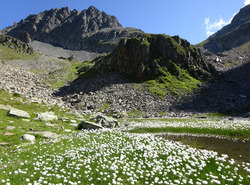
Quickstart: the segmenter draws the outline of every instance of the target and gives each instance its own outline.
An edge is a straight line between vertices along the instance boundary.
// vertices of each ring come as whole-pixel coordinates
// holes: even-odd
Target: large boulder
[[[98,125],[99,123],[102,127],[107,128],[114,128],[119,126],[118,121],[115,119],[111,117],[108,117],[103,115],[99,115],[96,117],[96,121]]]
[[[13,108],[11,108],[8,113],[9,116],[13,116],[23,118],[30,118],[31,117],[29,113],[25,111],[19,109]]]
[[[30,134],[23,134],[25,135],[21,136],[21,139],[25,141],[27,141],[34,142],[35,140],[35,136]]]
[[[80,130],[85,129],[95,129],[93,130],[98,129],[103,129],[103,127],[99,124],[92,122],[87,121],[83,121],[78,125],[78,129]]]
[[[42,121],[51,121],[56,120],[59,118],[53,113],[55,112],[45,112],[43,113],[38,113],[38,118]]]

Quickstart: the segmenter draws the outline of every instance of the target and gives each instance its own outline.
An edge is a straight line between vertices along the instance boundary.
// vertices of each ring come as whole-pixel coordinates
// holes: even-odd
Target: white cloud
[[[245,6],[250,4],[250,0],[245,0],[244,4]]]
[[[228,21],[223,20],[220,16],[219,20],[217,20],[213,22],[210,21],[210,18],[205,18],[204,22],[206,27],[205,29],[207,37],[208,36],[209,36],[213,34],[224,26],[230,23],[232,19],[232,18]]]

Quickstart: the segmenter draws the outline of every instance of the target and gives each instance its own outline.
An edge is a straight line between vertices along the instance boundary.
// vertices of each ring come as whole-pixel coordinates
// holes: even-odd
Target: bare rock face
[[[247,5],[239,11],[239,13],[235,15],[235,16],[230,24],[224,27],[220,30],[211,36],[205,41],[204,48],[208,50],[213,53],[216,53],[230,50],[231,49],[239,46],[249,41],[250,41],[250,5]]]
[[[190,45],[190,43],[183,39],[177,36],[172,37],[165,35],[142,34],[136,38],[130,38],[121,40],[119,44],[113,53],[102,58],[97,58],[94,66],[92,70],[98,73],[103,73],[108,71],[117,72],[127,77],[141,81],[146,80],[153,79],[159,76],[163,75],[163,71],[168,72],[174,75],[178,75],[180,69],[184,69],[188,71],[191,76],[200,79],[204,79],[209,78],[210,74],[213,70],[212,66],[205,62],[201,53],[200,50]]]
[[[0,33],[0,44],[16,50],[17,52],[29,54],[33,54],[34,52],[33,48],[28,45],[28,44],[21,41],[17,39],[7,35],[1,35]]]
[[[111,16],[105,13],[100,11],[91,5],[87,10],[79,11],[75,10],[71,11],[66,7],[59,9],[52,9],[48,11],[44,11],[37,15],[31,15],[11,27],[6,28],[0,33],[9,35],[19,39],[27,43],[35,40],[44,42],[72,50],[83,50],[97,52],[109,52],[114,49],[119,40],[120,37],[126,37],[134,34],[134,32],[141,32],[139,29],[123,28],[115,16]]]

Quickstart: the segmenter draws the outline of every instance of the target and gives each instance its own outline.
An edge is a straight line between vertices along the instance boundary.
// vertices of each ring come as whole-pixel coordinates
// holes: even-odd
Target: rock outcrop
[[[33,54],[34,52],[33,48],[28,45],[28,44],[21,41],[17,39],[7,35],[1,35],[0,33],[0,44],[4,46],[6,46],[12,49],[16,49],[14,50],[20,53]]]
[[[250,41],[250,5],[247,5],[239,11],[239,13],[235,15],[230,24],[224,27],[220,30],[211,36],[205,41],[202,43],[203,47],[213,53],[216,53],[230,50],[231,49],[239,46],[249,41]]]
[[[48,11],[44,11],[37,15],[31,15],[10,27],[4,29],[0,33],[9,35],[28,43],[34,40],[41,41],[72,50],[83,50],[95,52],[109,52],[114,49],[121,37],[128,37],[133,36],[141,31],[137,29],[129,28],[122,28],[116,17],[112,16],[100,11],[91,5],[87,10],[79,11],[75,10],[71,11],[66,7],[59,9],[52,9]]]
[[[95,64],[90,70],[97,73],[113,72],[117,72],[131,79],[135,79],[137,81],[143,81],[153,79],[160,76],[164,75],[165,72],[169,73],[175,76],[181,75],[181,69],[187,70],[190,75],[195,78],[202,79],[206,79],[210,77],[213,70],[212,66],[205,62],[200,50],[193,46],[187,41],[177,36],[172,37],[165,35],[142,34],[136,38],[129,38],[121,40],[119,44],[115,50],[110,54],[104,57],[98,58],[93,61]]]
[[[201,52],[195,47],[191,45],[187,41],[176,36],[172,37],[165,35],[141,34],[140,37],[123,39],[112,53],[97,58],[91,62],[89,66],[85,66],[79,70],[80,76],[72,83],[60,89],[55,94],[62,97],[62,100],[81,110],[96,112],[100,111],[104,113],[119,115],[119,114],[126,115],[126,112],[133,112],[134,111],[146,113],[142,116],[155,115],[160,111],[164,112],[171,111],[171,106],[177,100],[176,96],[181,97],[184,93],[192,92],[200,85],[201,81],[205,81],[212,78],[214,73],[214,68],[205,62]]]

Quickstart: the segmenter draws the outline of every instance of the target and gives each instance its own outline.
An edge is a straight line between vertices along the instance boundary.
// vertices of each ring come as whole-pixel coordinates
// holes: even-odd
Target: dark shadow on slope
[[[209,84],[199,89],[196,93],[183,97],[183,99],[172,106],[173,110],[204,113],[207,112],[218,112],[225,113],[231,115],[244,115],[245,113],[250,111],[250,62],[249,62],[237,68],[224,72],[221,77],[215,80]]]
[[[60,88],[55,94],[57,96],[63,97],[69,95],[76,94],[74,93],[81,94],[87,94],[91,92],[95,92],[105,87],[108,87],[112,85],[113,84],[119,84],[130,83],[132,82],[128,80],[123,77],[119,74],[114,72],[109,72],[111,73],[106,73],[92,77],[87,78],[81,77],[80,77],[68,85]]]

